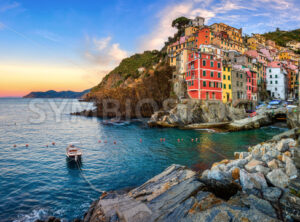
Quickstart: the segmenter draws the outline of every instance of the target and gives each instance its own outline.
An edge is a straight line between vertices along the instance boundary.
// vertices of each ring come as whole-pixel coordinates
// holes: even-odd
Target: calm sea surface
[[[226,158],[233,158],[233,151],[244,151],[249,146],[269,139],[273,136],[287,129],[276,127],[266,127],[258,130],[230,133],[216,133],[212,131],[167,129],[148,128],[144,122],[140,121],[129,122],[122,124],[104,125],[102,120],[98,118],[89,118],[68,115],[71,112],[93,107],[88,103],[80,103],[75,100],[27,99],[0,99],[0,221],[34,221],[39,218],[44,220],[49,214],[68,220],[82,216],[93,200],[97,199],[100,195],[99,190],[111,190],[134,187],[140,185],[173,163],[186,165],[195,169],[203,169],[209,167],[211,163]],[[65,149],[68,143],[77,142],[84,152],[81,169],[69,163],[65,157]],[[191,142],[193,138],[198,138],[197,142]],[[159,138],[166,138],[162,143]],[[178,137],[184,141],[177,142]]]

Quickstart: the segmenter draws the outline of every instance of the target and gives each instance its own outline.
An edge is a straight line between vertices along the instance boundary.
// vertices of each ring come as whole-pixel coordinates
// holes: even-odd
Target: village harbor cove
[[[0,222],[278,222],[300,222],[300,16],[300,0],[181,0],[166,0],[68,1],[0,0]]]

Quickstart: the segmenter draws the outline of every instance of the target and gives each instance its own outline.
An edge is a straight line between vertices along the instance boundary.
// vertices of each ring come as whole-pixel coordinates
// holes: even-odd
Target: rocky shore
[[[128,192],[114,191],[102,194],[100,198],[92,204],[84,218],[84,222],[113,222],[122,221],[126,222],[155,221],[244,221],[300,221],[300,183],[298,171],[300,164],[300,149],[295,140],[290,138],[274,140],[249,147],[248,152],[235,152],[235,160],[226,159],[213,164],[211,168],[201,173],[197,173],[186,167],[178,165],[172,165],[161,173],[140,186]]]

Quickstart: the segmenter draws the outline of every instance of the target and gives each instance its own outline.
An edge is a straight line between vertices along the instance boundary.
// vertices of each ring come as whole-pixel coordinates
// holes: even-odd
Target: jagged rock
[[[232,177],[235,181],[236,180],[240,178],[240,169],[239,168],[235,168],[231,171]]]
[[[276,147],[278,151],[283,152],[288,151],[289,150],[289,146],[288,142],[290,141],[285,140],[281,140],[277,145]]]
[[[262,165],[263,163],[264,162],[254,159],[252,160],[247,164],[245,165],[245,169],[250,172],[253,172],[255,169],[257,165]]]
[[[239,159],[240,157],[240,152],[234,152],[234,159]]]
[[[249,157],[249,153],[247,152],[241,152],[239,156],[239,159],[245,159],[248,155]]]
[[[231,173],[229,172],[225,172],[218,169],[214,169],[210,170],[207,174],[207,177],[204,179],[212,179],[220,181],[227,180],[231,180]],[[202,176],[203,178],[203,175]]]
[[[274,160],[269,161],[267,164],[270,169],[277,169],[279,167],[276,159],[272,159]]]
[[[277,158],[277,156],[281,154],[278,150],[273,149],[269,149],[269,151],[266,151],[268,152],[264,155],[268,155],[272,157],[273,158]]]
[[[248,195],[250,196],[246,199],[245,204],[249,204],[246,202],[250,202],[250,205],[259,211],[266,214],[271,217],[276,218],[277,218],[276,212],[275,211],[271,204],[267,201],[259,198],[253,195]]]
[[[289,179],[287,175],[281,170],[283,169],[275,169],[273,170],[267,174],[266,178],[270,181],[270,183],[277,187],[284,188],[288,186]]]
[[[286,168],[286,173],[289,177],[294,178],[296,178],[298,173],[297,170],[297,169],[293,162],[291,158],[286,156],[285,158]]]
[[[271,161],[274,157],[273,157],[266,153],[266,154],[263,155],[261,159],[263,160],[261,161],[267,162]]]
[[[257,165],[255,169],[256,171],[265,175],[267,175],[268,172],[270,172],[270,169],[261,165]]]
[[[255,188],[257,189],[261,189],[268,186],[267,185],[267,184],[263,174],[259,173],[249,173],[244,170],[240,170],[240,182],[242,186],[243,190],[251,189]]]
[[[234,160],[227,164],[227,168],[229,169],[233,167],[243,168],[248,161],[245,159],[236,159],[238,160]]]
[[[292,155],[290,151],[286,151],[285,153],[284,151],[284,155],[288,156],[289,157],[293,156]]]
[[[267,200],[275,202],[276,201],[279,199],[282,193],[281,189],[280,189],[277,187],[267,187],[262,190],[263,194],[263,197]]]

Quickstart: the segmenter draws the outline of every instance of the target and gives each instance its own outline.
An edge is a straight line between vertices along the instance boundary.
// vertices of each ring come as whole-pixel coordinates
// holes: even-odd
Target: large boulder
[[[250,172],[251,172],[255,171],[255,169],[258,165],[262,165],[263,163],[264,162],[254,159],[252,159],[249,163],[245,165],[245,169]]]
[[[273,170],[267,174],[266,178],[268,179],[271,184],[275,186],[283,189],[287,187],[289,182],[289,177],[281,170],[283,169],[275,169]]]
[[[248,172],[244,170],[240,170],[240,182],[243,189],[243,190],[247,190],[255,188],[257,189],[261,189],[267,187],[267,183],[263,174],[259,173],[248,173]]]

